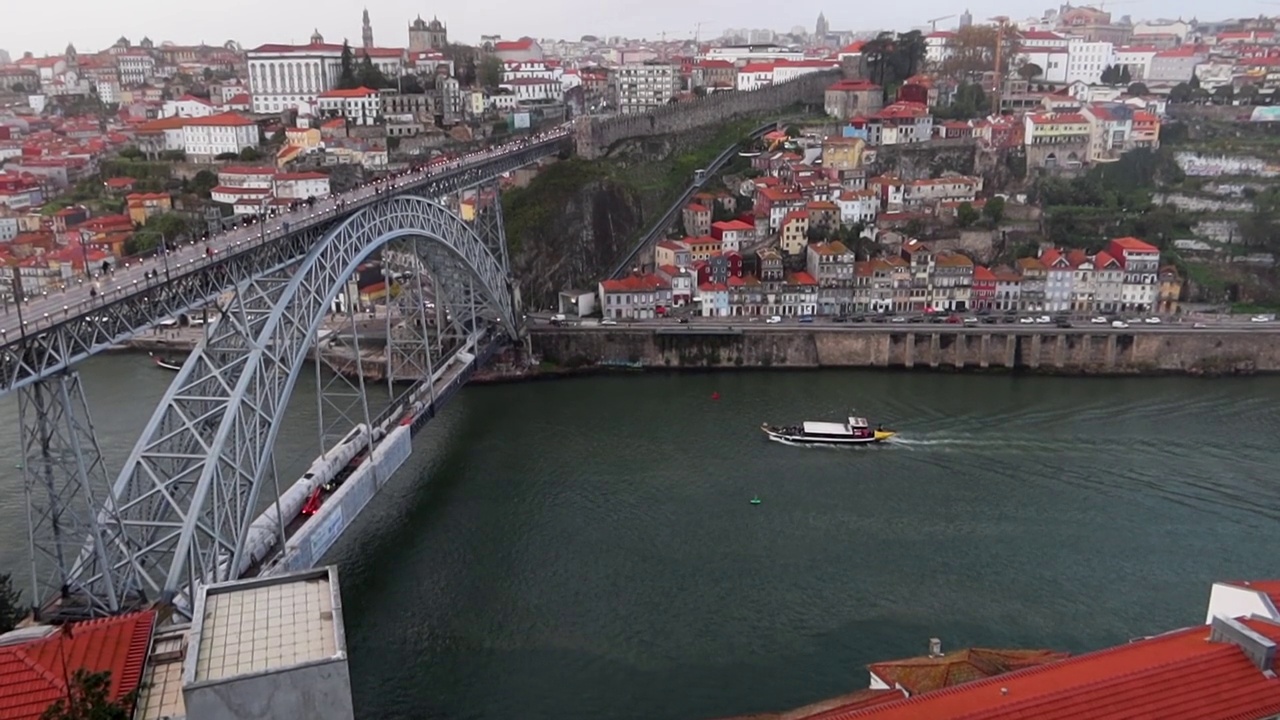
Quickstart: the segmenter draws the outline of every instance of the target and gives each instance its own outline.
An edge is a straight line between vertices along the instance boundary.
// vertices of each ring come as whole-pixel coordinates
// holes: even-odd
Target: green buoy
[[[761,504],[761,500],[758,496],[754,496],[749,502],[753,505],[757,505]]]

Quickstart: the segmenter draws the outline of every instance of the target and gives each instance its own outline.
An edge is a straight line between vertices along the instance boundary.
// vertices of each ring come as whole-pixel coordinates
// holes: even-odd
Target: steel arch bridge
[[[482,332],[514,339],[520,336],[519,301],[509,271],[494,167],[460,171],[383,193],[348,216],[317,227],[301,227],[272,244],[263,243],[250,262],[229,257],[219,265],[182,276],[163,287],[150,288],[6,345],[0,337],[4,389],[18,389],[32,555],[33,591],[53,595],[48,605],[72,606],[71,616],[115,613],[160,600],[185,613],[196,585],[233,578],[247,565],[246,534],[276,475],[273,447],[288,403],[310,352],[321,358],[316,334],[358,266],[380,249],[406,259],[418,289],[399,298],[405,318],[392,333],[390,301],[387,308],[387,379],[390,386],[392,364],[410,357],[431,383],[430,368]],[[179,371],[116,478],[107,477],[74,361],[217,293],[225,296],[229,284],[235,293],[219,305],[220,316]],[[462,191],[491,193],[489,207],[468,224],[438,199]],[[551,144],[500,162],[513,168],[559,149]],[[363,399],[365,421],[370,418],[362,371],[353,393]],[[392,349],[391,338],[407,334],[407,349]],[[429,276],[434,303],[426,303],[423,275]],[[357,326],[351,302],[346,303],[353,330]],[[362,354],[356,337],[356,369]]]

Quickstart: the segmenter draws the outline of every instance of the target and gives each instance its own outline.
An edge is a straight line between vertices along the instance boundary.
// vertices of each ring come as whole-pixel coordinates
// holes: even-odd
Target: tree
[[[1127,94],[1134,97],[1145,96],[1149,94],[1149,89],[1143,82],[1132,82],[1127,89]],[[1170,94],[1172,100],[1172,90]]]
[[[26,92],[25,86],[21,83],[14,83],[11,87],[11,91],[15,93],[21,94]]]
[[[359,86],[375,89],[379,89],[389,87],[390,83],[380,69],[372,63],[371,58],[366,55],[361,60],[357,74],[357,82]]]
[[[996,196],[989,199],[983,207],[982,214],[994,225],[998,225],[1003,218],[1005,207],[1005,201],[1003,197]]]
[[[350,89],[358,86],[354,57],[348,41],[344,39],[341,53],[340,70],[338,85],[339,89]]]
[[[995,50],[1000,37],[999,29],[991,25],[973,25],[957,30],[952,40],[950,55],[939,65],[942,74],[957,81],[968,81],[994,69]],[[1017,27],[1006,26],[1003,37],[999,75],[1003,77],[1007,76],[1011,61],[1018,55]]]
[[[1017,74],[1025,80],[1029,82],[1035,78],[1043,75],[1043,69],[1038,65],[1034,63],[1026,63],[1017,69]]]
[[[899,35],[896,50],[897,62],[903,71],[903,81],[917,74],[924,62],[927,50],[927,43],[922,33],[918,30],[913,30]]]
[[[130,160],[139,160],[144,158],[144,155],[139,148],[133,145],[127,145],[118,152],[119,157]]]
[[[13,630],[25,614],[21,601],[21,591],[14,588],[10,574],[0,574],[0,634]]]
[[[1118,84],[1129,85],[1132,81],[1132,76],[1129,67],[1126,65],[1121,65],[1118,76]]]
[[[218,185],[218,179],[216,174],[208,170],[200,170],[191,180],[188,188],[191,193],[206,197],[210,194],[211,189]]]
[[[502,83],[502,63],[495,55],[487,54],[481,60],[478,71],[478,82],[483,86],[489,88],[495,88]]]
[[[244,147],[237,156],[239,160],[247,162],[254,162],[262,159],[262,154],[258,149],[251,147]]]
[[[1119,72],[1115,65],[1107,65],[1102,72],[1100,78],[1100,83],[1108,85],[1115,85],[1119,83]]]
[[[1234,88],[1229,85],[1223,85],[1215,89],[1212,94],[1215,103],[1220,104],[1230,104],[1234,96]]]
[[[424,92],[420,79],[417,75],[407,75],[400,78],[398,89],[403,94],[420,94]]]
[[[1176,103],[1185,103],[1190,101],[1193,89],[1189,83],[1182,82],[1177,84],[1171,88],[1168,96],[1169,102]]]
[[[1250,83],[1244,83],[1237,92],[1237,95],[1243,104],[1255,104],[1260,90],[1254,85]]]
[[[970,202],[963,202],[958,206],[956,215],[957,221],[957,225],[962,228],[966,228],[971,226],[979,220],[980,216]]]
[[[117,702],[110,700],[111,672],[91,673],[83,669],[76,669],[68,683],[66,697],[60,698],[50,705],[41,716],[41,720],[130,720],[134,703],[135,695],[124,698]]]

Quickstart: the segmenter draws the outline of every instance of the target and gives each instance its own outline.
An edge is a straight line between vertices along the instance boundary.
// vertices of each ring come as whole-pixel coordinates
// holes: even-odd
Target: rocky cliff
[[[510,193],[513,197],[504,203],[513,274],[520,279],[525,308],[550,308],[555,306],[557,292],[566,288],[594,289],[599,275],[622,254],[631,237],[645,224],[642,203],[636,190],[608,177],[593,173],[581,173],[563,163],[549,169],[527,189]],[[566,174],[558,188],[544,182],[546,174]]]
[[[649,136],[615,142],[607,157],[591,160],[573,158],[549,165],[525,187],[503,192],[503,210],[513,272],[519,280],[525,308],[554,308],[558,291],[569,288],[594,289],[602,275],[627,252],[632,241],[663,213],[688,183],[695,170],[706,165],[727,146],[739,140],[762,121],[755,116],[715,126],[701,127],[676,135]]]

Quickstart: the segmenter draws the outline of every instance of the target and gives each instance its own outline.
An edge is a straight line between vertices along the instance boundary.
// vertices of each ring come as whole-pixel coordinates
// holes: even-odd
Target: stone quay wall
[[[842,77],[841,70],[832,70],[803,75],[793,80],[753,91],[730,91],[714,93],[696,100],[669,105],[648,113],[616,116],[607,118],[581,117],[575,120],[574,129],[577,155],[592,160],[602,156],[617,142],[631,138],[675,134],[745,116],[757,114],[799,103],[824,104],[825,88]]]
[[[1044,329],[959,328],[835,330],[818,329],[729,331],[573,328],[540,329],[530,334],[534,354],[546,360],[567,366],[636,364],[655,369],[740,368],[822,368],[826,367],[1025,371],[1069,375],[1239,375],[1280,372],[1280,334],[1268,331],[1257,332],[1198,330],[1182,332],[1132,332]]]

